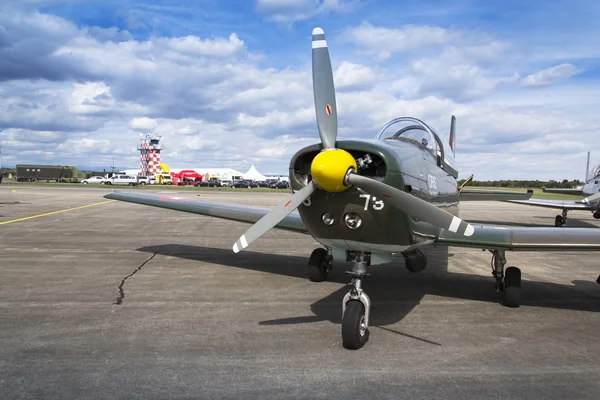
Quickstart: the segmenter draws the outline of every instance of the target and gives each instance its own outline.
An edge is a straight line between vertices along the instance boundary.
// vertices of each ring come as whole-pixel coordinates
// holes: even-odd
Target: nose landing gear
[[[362,252],[355,253],[354,268],[350,273],[353,278],[351,282],[352,288],[344,297],[342,304],[342,343],[345,348],[354,350],[362,348],[368,340],[369,336],[369,329],[368,331],[371,304],[370,300],[366,293],[362,290],[362,284],[367,275],[367,268],[370,263],[370,255]]]

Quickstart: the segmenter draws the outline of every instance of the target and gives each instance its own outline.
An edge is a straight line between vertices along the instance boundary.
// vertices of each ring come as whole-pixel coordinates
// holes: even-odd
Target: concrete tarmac
[[[308,280],[307,258],[317,244],[310,236],[273,230],[245,251],[235,255],[230,247],[249,225],[173,211],[102,199],[108,188],[0,185],[0,397],[5,399],[36,398],[86,399],[230,399],[333,398],[355,399],[446,398],[475,399],[598,399],[600,390],[600,285],[594,283],[600,272],[598,253],[507,253],[508,265],[517,265],[523,270],[523,305],[515,310],[499,305],[490,271],[490,253],[474,249],[427,247],[429,266],[423,273],[412,274],[406,270],[401,256],[386,266],[372,267],[364,288],[373,301],[370,341],[359,351],[345,350],[341,344],[341,301],[348,288],[347,264],[336,264],[328,282],[314,284]],[[556,211],[497,202],[461,203],[461,217],[474,222],[552,226]],[[204,200],[274,207],[286,194],[240,192],[181,191],[178,195]],[[570,212],[568,226],[600,227],[588,212]]]

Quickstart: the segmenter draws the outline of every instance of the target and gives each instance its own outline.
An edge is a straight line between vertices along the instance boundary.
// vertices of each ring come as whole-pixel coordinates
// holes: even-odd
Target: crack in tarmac
[[[125,297],[124,287],[126,280],[134,275],[139,271],[159,253],[154,251],[153,255],[146,260],[137,268],[130,274],[128,275],[123,279],[122,279],[120,284],[118,288],[120,294],[118,298],[116,300],[115,305],[122,305],[123,301]]]

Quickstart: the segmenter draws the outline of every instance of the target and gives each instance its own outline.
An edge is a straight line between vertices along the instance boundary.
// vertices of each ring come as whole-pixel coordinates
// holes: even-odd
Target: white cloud
[[[460,34],[457,32],[439,27],[431,26],[405,25],[401,28],[376,27],[366,22],[358,26],[347,29],[344,34],[345,39],[353,43],[362,51],[376,55],[381,60],[389,58],[392,53],[400,53],[430,45],[437,45],[445,43],[451,40]]]
[[[572,76],[582,72],[584,70],[576,68],[573,64],[564,63],[550,68],[538,71],[525,77],[520,83],[524,86],[545,86],[550,85],[559,81],[567,79]]]
[[[382,75],[381,73],[377,72],[372,68],[358,64],[355,64],[344,60],[334,72],[334,81],[336,90],[353,90],[372,87]]]
[[[136,131],[145,132],[155,130],[158,124],[156,120],[151,118],[143,117],[135,118],[128,122],[128,127],[131,129]]]
[[[118,166],[136,167],[139,163],[138,145],[139,133],[153,130],[162,136],[163,160],[174,168],[213,165],[246,170],[253,162],[261,170],[286,173],[290,156],[302,147],[318,141],[309,63],[300,62],[287,67],[269,68],[281,64],[273,53],[260,60],[252,53],[251,40],[241,32],[229,31],[220,36],[198,35],[138,39],[119,29],[81,28],[60,18],[35,12],[0,16],[0,44],[0,124],[5,165],[28,162],[45,162],[110,168],[113,156]],[[473,172],[480,178],[541,178],[579,177],[578,157],[596,143],[600,122],[596,117],[594,89],[568,81],[566,85],[541,85],[534,89],[519,87],[520,72],[532,70],[519,45],[483,34],[473,36],[455,28],[447,29],[431,26],[401,26],[386,29],[365,24],[339,31],[355,33],[349,39],[358,46],[359,53],[332,52],[338,105],[340,138],[372,138],[388,119],[404,115],[417,116],[446,134],[452,113],[458,116],[458,160],[462,175]],[[403,53],[386,61],[373,61],[371,55],[381,56],[385,53]],[[556,73],[535,78],[537,83],[555,79]],[[326,2],[305,2],[313,12]],[[310,60],[309,50],[298,58]]]
[[[334,11],[341,11],[353,7],[357,0],[258,0],[256,6],[256,10],[259,14],[267,16],[271,20],[282,23],[288,23],[300,20],[304,20],[322,13]]]

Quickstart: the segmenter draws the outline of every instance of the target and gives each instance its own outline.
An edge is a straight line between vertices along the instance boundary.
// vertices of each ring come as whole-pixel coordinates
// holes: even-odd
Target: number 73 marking
[[[369,209],[369,205],[372,201],[372,208],[377,211],[381,210],[384,208],[384,204],[383,200],[377,200],[376,196],[372,196],[369,194],[360,194],[359,197],[365,199],[364,209],[365,211]]]

